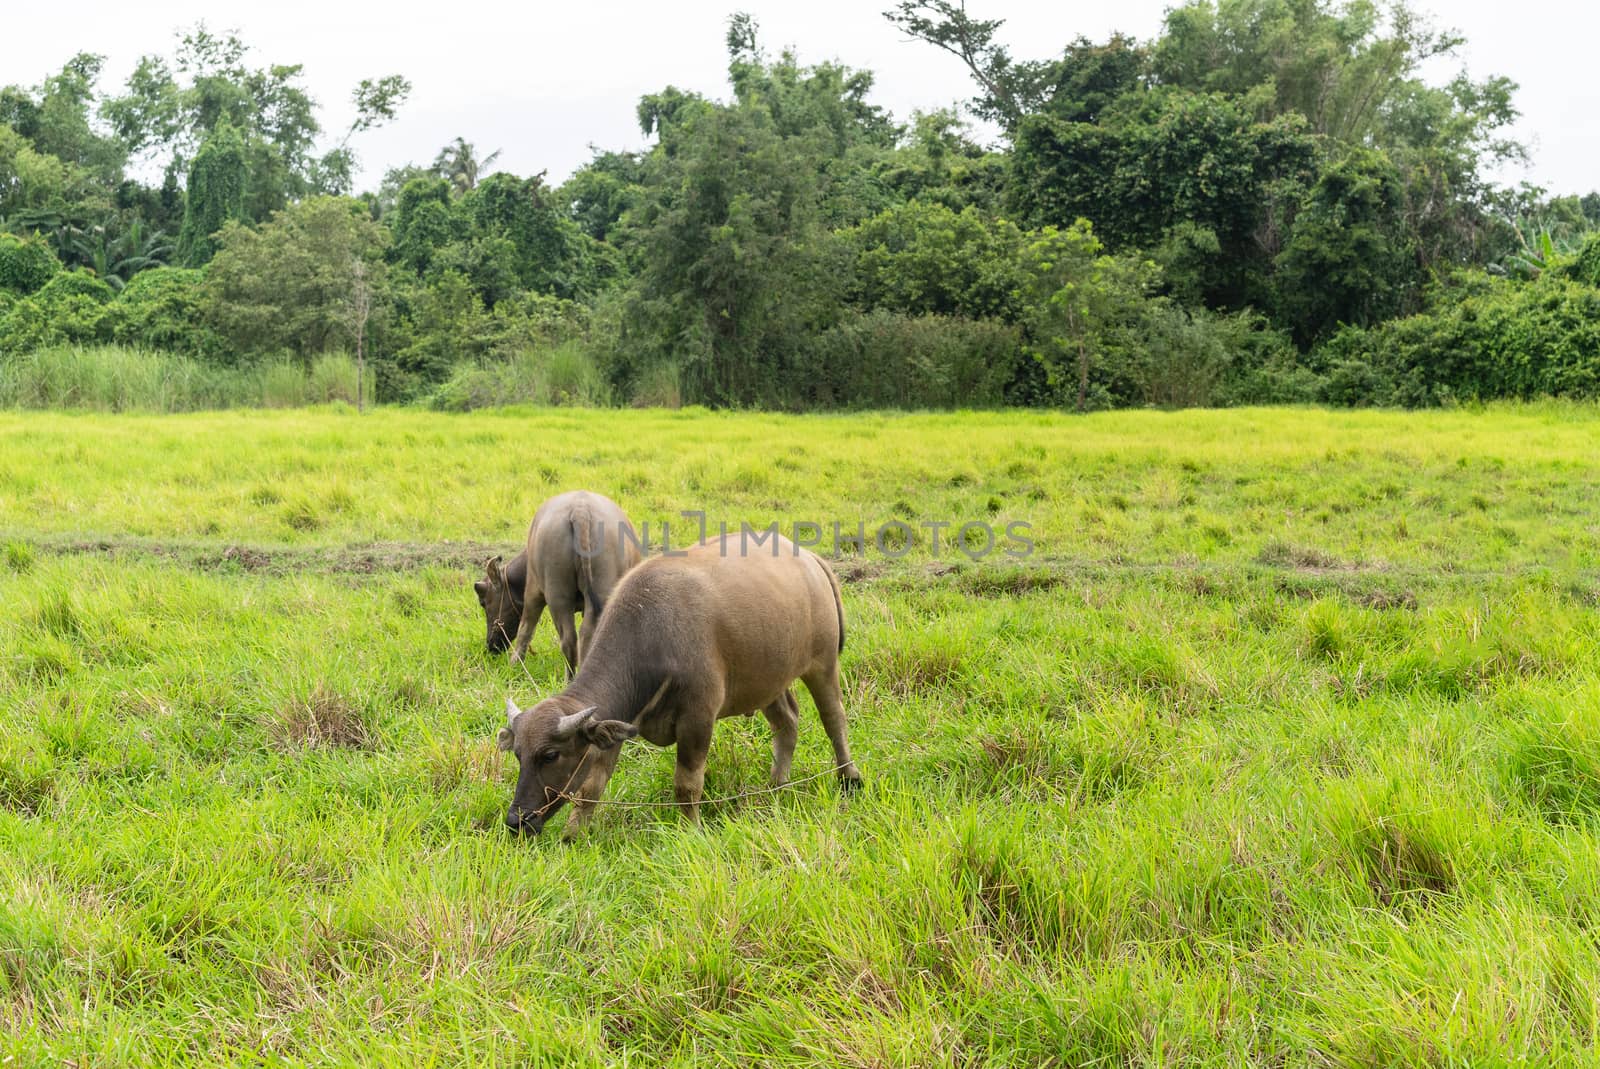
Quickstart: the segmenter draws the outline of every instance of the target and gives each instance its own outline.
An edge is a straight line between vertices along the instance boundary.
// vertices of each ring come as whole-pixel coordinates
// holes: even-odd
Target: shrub
[[[0,233],[0,290],[25,295],[36,292],[48,283],[62,268],[54,253],[42,239],[35,237],[19,237],[15,235]]]
[[[50,340],[81,342],[110,341],[113,321],[107,309],[117,294],[107,283],[87,271],[79,269],[57,274],[33,296],[48,320]]]
[[[866,408],[875,407],[918,408],[997,407],[1005,403],[1005,391],[1021,358],[1022,336],[1017,328],[997,322],[931,315],[914,316],[882,310],[848,315],[841,323],[817,336],[801,353],[790,382],[785,385],[792,404]]]
[[[203,273],[197,270],[163,267],[143,271],[135,275],[118,298],[112,333],[113,339],[122,344],[215,358],[222,350],[221,340],[204,324]]]
[[[1600,231],[1591,233],[1573,261],[1566,268],[1568,277],[1582,284],[1600,288]]]
[[[1336,370],[1323,397],[1332,403],[1365,403],[1425,406],[1464,400],[1550,396],[1589,398],[1600,396],[1600,291],[1554,272],[1547,272],[1534,281],[1522,283],[1470,275],[1465,285],[1436,295],[1429,311],[1367,329],[1345,328],[1318,351],[1319,360]]]
[[[1249,312],[1224,315],[1184,308],[1171,302],[1152,301],[1121,343],[1123,366],[1120,376],[1130,393],[1114,401],[1168,408],[1315,401],[1319,382],[1314,374],[1297,365],[1296,352],[1287,335],[1270,327],[1264,317]]]
[[[60,333],[54,330],[43,308],[31,296],[10,302],[9,307],[0,312],[0,355],[29,353],[47,344],[62,341]]]
[[[110,340],[112,320],[107,307],[116,295],[107,284],[86,270],[57,273],[31,296],[10,300],[0,315],[0,353],[26,353],[48,345],[70,342],[90,342]]]

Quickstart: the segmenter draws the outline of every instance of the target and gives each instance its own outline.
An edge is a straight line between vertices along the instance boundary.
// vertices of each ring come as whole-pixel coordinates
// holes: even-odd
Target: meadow
[[[0,1065],[1405,1065],[1596,1064],[1600,1000],[1600,411],[1570,404],[1403,413],[1313,410],[784,416],[741,413],[516,409],[458,415],[344,408],[157,415],[0,413]],[[492,743],[508,690],[524,705],[560,684],[563,669],[548,622],[535,637],[526,672],[486,653],[471,585],[489,552],[513,553],[539,500],[579,486],[607,493],[654,533],[689,509],[729,523],[908,524],[911,543],[838,558],[849,630],[842,671],[862,794],[843,798],[827,778],[762,796],[769,736],[759,716],[718,726],[698,831],[665,808],[602,808],[584,841],[513,840],[500,825],[516,770]],[[1024,559],[933,551],[928,523],[1027,523],[1035,551]],[[640,744],[625,751],[606,797],[632,803],[670,800],[672,756]],[[826,769],[830,751],[804,696],[796,777]]]

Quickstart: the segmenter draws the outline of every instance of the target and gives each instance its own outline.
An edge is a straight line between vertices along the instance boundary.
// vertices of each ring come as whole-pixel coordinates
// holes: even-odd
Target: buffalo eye
[[[556,749],[551,748],[541,752],[536,759],[539,764],[548,764],[553,762],[560,756],[560,752]]]

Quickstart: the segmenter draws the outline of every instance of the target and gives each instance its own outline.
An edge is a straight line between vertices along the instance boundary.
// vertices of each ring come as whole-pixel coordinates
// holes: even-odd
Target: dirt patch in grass
[[[887,583],[899,589],[951,586],[977,598],[1006,598],[1063,589],[1094,580],[1148,576],[1173,576],[1187,591],[1204,598],[1234,580],[1266,572],[1278,593],[1300,599],[1333,594],[1366,608],[1415,610],[1419,590],[1479,584],[1515,584],[1521,573],[1514,569],[1476,572],[1409,568],[1341,561],[1321,551],[1270,542],[1254,560],[1206,563],[1189,560],[1148,562],[1044,555],[1017,561],[884,560],[850,556],[829,560],[840,582],[847,586]],[[489,556],[515,554],[517,546],[480,541],[380,542],[314,546],[224,544],[120,537],[35,539],[29,546],[43,554],[153,560],[208,572],[267,575],[323,574],[355,576],[400,574],[436,568],[476,571]],[[1579,573],[1568,578],[1570,597],[1578,602],[1600,601],[1600,574]]]
[[[1349,569],[1351,565],[1330,554],[1315,547],[1299,545],[1273,540],[1262,547],[1256,558],[1257,563],[1273,567],[1323,571]]]
[[[371,749],[376,740],[361,709],[353,702],[319,684],[306,697],[293,700],[281,710],[275,725],[275,734],[284,749],[299,749],[325,747],[360,750]]]
[[[516,550],[500,544],[474,541],[443,541],[435,543],[382,542],[336,546],[309,547],[226,545],[119,538],[43,541],[40,549],[62,555],[103,556],[112,559],[143,558],[183,565],[203,571],[256,573],[275,576],[301,573],[372,574],[416,571],[430,567],[480,567],[489,556],[511,554]]]

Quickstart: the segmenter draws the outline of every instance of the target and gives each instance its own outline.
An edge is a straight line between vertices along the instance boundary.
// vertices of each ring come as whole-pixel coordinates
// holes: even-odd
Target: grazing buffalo
[[[788,782],[797,735],[798,707],[788,686],[800,678],[811,693],[831,742],[842,787],[859,787],[861,777],[850,757],[839,677],[839,657],[844,641],[844,618],[837,579],[824,560],[780,537],[747,546],[741,535],[726,535],[674,555],[653,558],[628,573],[617,588],[576,675],[563,690],[523,712],[507,699],[507,724],[498,733],[498,748],[515,754],[521,769],[505,822],[514,831],[536,833],[569,798],[575,805],[565,833],[570,838],[585,826],[612,773],[623,742],[637,735],[658,746],[676,746],[675,797],[696,823],[713,724],[720,718],[763,710],[773,732],[772,785]]]
[[[531,522],[524,551],[503,567],[498,556],[487,561],[485,577],[474,584],[486,617],[488,650],[498,653],[514,643],[512,661],[522,660],[542,612],[548,607],[570,675],[574,671],[620,578],[642,558],[634,529],[618,505],[602,495],[586,491],[573,491],[551,498],[539,507]],[[574,624],[574,613],[583,613],[581,634]]]

